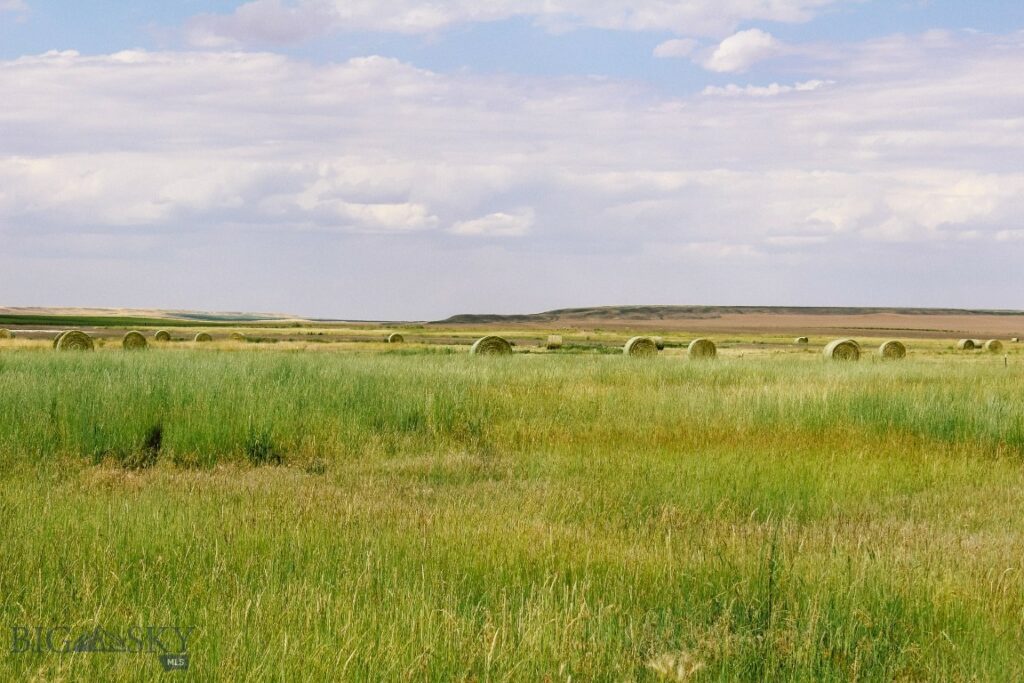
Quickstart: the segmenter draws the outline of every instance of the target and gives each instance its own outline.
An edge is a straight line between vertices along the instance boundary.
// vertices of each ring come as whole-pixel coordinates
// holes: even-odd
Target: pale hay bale
[[[73,330],[63,333],[60,337],[57,346],[57,351],[90,351],[94,350],[95,346],[93,338],[86,333],[78,330]]]
[[[907,350],[905,345],[901,342],[897,340],[890,340],[883,343],[879,348],[879,354],[882,359],[889,360],[900,360],[906,357]]]
[[[505,339],[498,336],[488,335],[477,340],[471,347],[470,352],[473,355],[511,355],[513,352],[512,345]]]
[[[201,343],[211,342],[214,340],[210,334],[204,332],[200,332],[194,336],[194,342]]]
[[[687,354],[692,359],[714,359],[717,354],[717,349],[715,344],[711,340],[700,338],[692,341],[688,347]]]
[[[14,338],[14,333],[7,329],[0,328],[0,340],[6,340]]]
[[[57,334],[54,338],[52,343],[53,349],[57,349],[61,338],[67,331],[62,331],[57,333]]]
[[[658,351],[656,343],[652,337],[637,336],[628,340],[623,349],[625,355],[633,357],[650,357],[656,355]]]
[[[387,338],[387,343],[396,344],[405,342],[404,336],[399,333],[390,333]]]
[[[809,343],[809,338],[805,336],[803,336],[795,339],[795,344],[798,345],[808,345]]]
[[[1010,339],[1012,343],[1019,343],[1020,339],[1018,337],[1014,337]]]
[[[957,344],[957,350],[974,350],[978,347],[974,340],[970,339],[961,339]]]
[[[555,335],[553,334],[548,336],[545,344],[545,348],[549,350],[554,350],[561,349],[563,345],[563,337],[560,335]]]
[[[234,332],[230,334],[230,338],[234,341],[239,342],[245,342],[247,337],[243,334],[238,332]]]
[[[154,337],[155,341],[160,342],[167,342],[171,341],[171,336],[169,332],[165,330],[160,330],[155,333]]]
[[[655,341],[656,347],[658,351],[664,350],[665,346],[665,342],[663,337],[659,336],[656,336],[652,338]]]
[[[849,361],[855,361],[859,360],[861,353],[860,345],[855,340],[849,339],[838,339],[831,342],[824,348],[823,353],[824,357],[832,360]]]
[[[127,351],[140,350],[144,350],[148,347],[148,343],[144,335],[137,331],[129,331],[122,339],[122,348]]]
[[[999,353],[1003,351],[1003,345],[1001,341],[993,339],[994,340],[988,340],[984,345],[985,351],[992,353]]]

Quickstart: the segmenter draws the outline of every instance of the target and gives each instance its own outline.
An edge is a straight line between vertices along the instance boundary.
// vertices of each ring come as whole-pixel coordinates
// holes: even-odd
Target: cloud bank
[[[410,34],[429,33],[460,24],[498,21],[513,18],[526,18],[555,30],[583,27],[635,31],[668,31],[687,36],[723,36],[745,21],[805,22],[827,6],[841,4],[846,0],[679,0],[672,2],[661,0],[634,0],[624,3],[599,0],[486,0],[447,0],[442,3],[426,3],[416,0],[254,0],[227,14],[205,14],[194,17],[186,27],[185,34],[191,44],[201,47],[219,47],[233,45],[294,43],[335,32],[352,31],[378,31]]]
[[[528,310],[583,303],[678,302],[954,305],[1018,305],[1009,271],[1019,259],[1024,209],[1024,122],[1020,115],[1024,37],[964,34],[893,38],[850,46],[816,66],[822,78],[789,86],[737,84],[688,98],[668,98],[636,86],[610,81],[443,75],[377,56],[321,66],[265,52],[129,52],[98,56],[56,52],[0,63],[0,85],[7,103],[0,111],[0,288],[21,303],[277,309],[359,317],[432,317],[465,310]],[[91,300],[73,300],[86,281]]]

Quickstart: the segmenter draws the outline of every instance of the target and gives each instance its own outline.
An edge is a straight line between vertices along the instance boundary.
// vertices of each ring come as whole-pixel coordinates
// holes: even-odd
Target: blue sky
[[[652,49],[675,35],[671,30],[625,31],[583,27],[555,33],[539,25],[533,17],[516,17],[500,21],[454,24],[425,35],[398,34],[381,31],[341,31],[299,42],[255,40],[247,45],[254,49],[268,49],[315,61],[337,61],[370,54],[387,55],[439,72],[463,69],[544,76],[569,75],[594,75],[642,80],[662,87],[695,86],[707,79],[700,67],[652,58]],[[29,11],[7,14],[0,23],[0,57],[9,59],[54,50],[76,50],[87,55],[136,48],[152,50],[188,48],[180,27],[198,14],[229,14],[242,4],[236,0],[159,2],[77,2],[43,0],[26,0]],[[799,22],[741,21],[741,27],[762,27],[783,40],[795,42],[829,41],[840,42],[860,41],[898,33],[918,33],[934,29],[972,29],[996,33],[1024,26],[1024,3],[1007,0],[885,0],[868,0],[828,5],[812,20]]]
[[[0,0],[0,84],[6,99],[0,130],[0,304],[269,310],[353,318],[434,318],[465,311],[526,312],[565,306],[634,303],[950,306],[1024,308],[1011,272],[1024,254],[1024,179],[1018,162],[1024,149],[1024,5],[1013,2],[782,0],[515,1],[323,0],[145,3]]]

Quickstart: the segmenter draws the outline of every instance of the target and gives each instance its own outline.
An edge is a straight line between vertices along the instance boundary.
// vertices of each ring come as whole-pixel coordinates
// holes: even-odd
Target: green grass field
[[[904,362],[826,363],[816,351],[726,352],[716,362],[690,362],[677,353],[645,361],[605,354],[535,353],[491,359],[409,345],[399,350],[369,343],[363,352],[211,348],[77,354],[13,342],[0,355],[0,620],[6,627],[59,624],[77,628],[164,624],[194,626],[189,672],[164,674],[153,654],[4,653],[0,678],[35,680],[167,680],[764,681],[1007,681],[1024,679],[1024,355],[951,354],[948,342],[927,344]]]

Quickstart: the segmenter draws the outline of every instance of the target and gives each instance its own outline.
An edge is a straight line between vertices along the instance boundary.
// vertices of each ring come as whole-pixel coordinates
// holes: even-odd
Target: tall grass
[[[694,680],[1015,680],[1024,676],[1024,576],[1021,370],[993,362],[836,365],[803,355],[699,364],[663,357],[640,365],[620,356],[533,355],[471,361],[463,355],[246,353],[155,350],[145,354],[64,355],[21,350],[0,355],[0,512],[5,522],[0,560],[0,619],[5,625],[179,623],[197,626],[191,675],[200,680],[652,680],[692,668]],[[138,655],[24,654],[0,662],[16,679],[149,680],[160,670],[156,660]]]
[[[146,436],[155,424],[164,427],[161,457],[177,464],[206,466],[243,459],[254,430],[269,437],[290,459],[349,458],[397,449],[444,453],[461,448],[503,450],[541,446],[568,450],[623,440],[633,449],[658,449],[688,434],[716,439],[724,434],[757,442],[794,435],[814,436],[823,432],[889,434],[1016,454],[1024,454],[1024,394],[1020,393],[1021,370],[996,363],[908,363],[895,368],[880,364],[834,367],[800,357],[754,361],[730,360],[707,367],[668,359],[648,365],[627,364],[615,357],[525,357],[471,366],[463,356],[407,353],[382,355],[240,354],[215,352],[154,353],[141,358],[109,353],[83,358],[31,352],[5,354],[0,361],[0,442],[7,464],[18,459],[49,459],[57,455],[121,459],[146,448]]]

